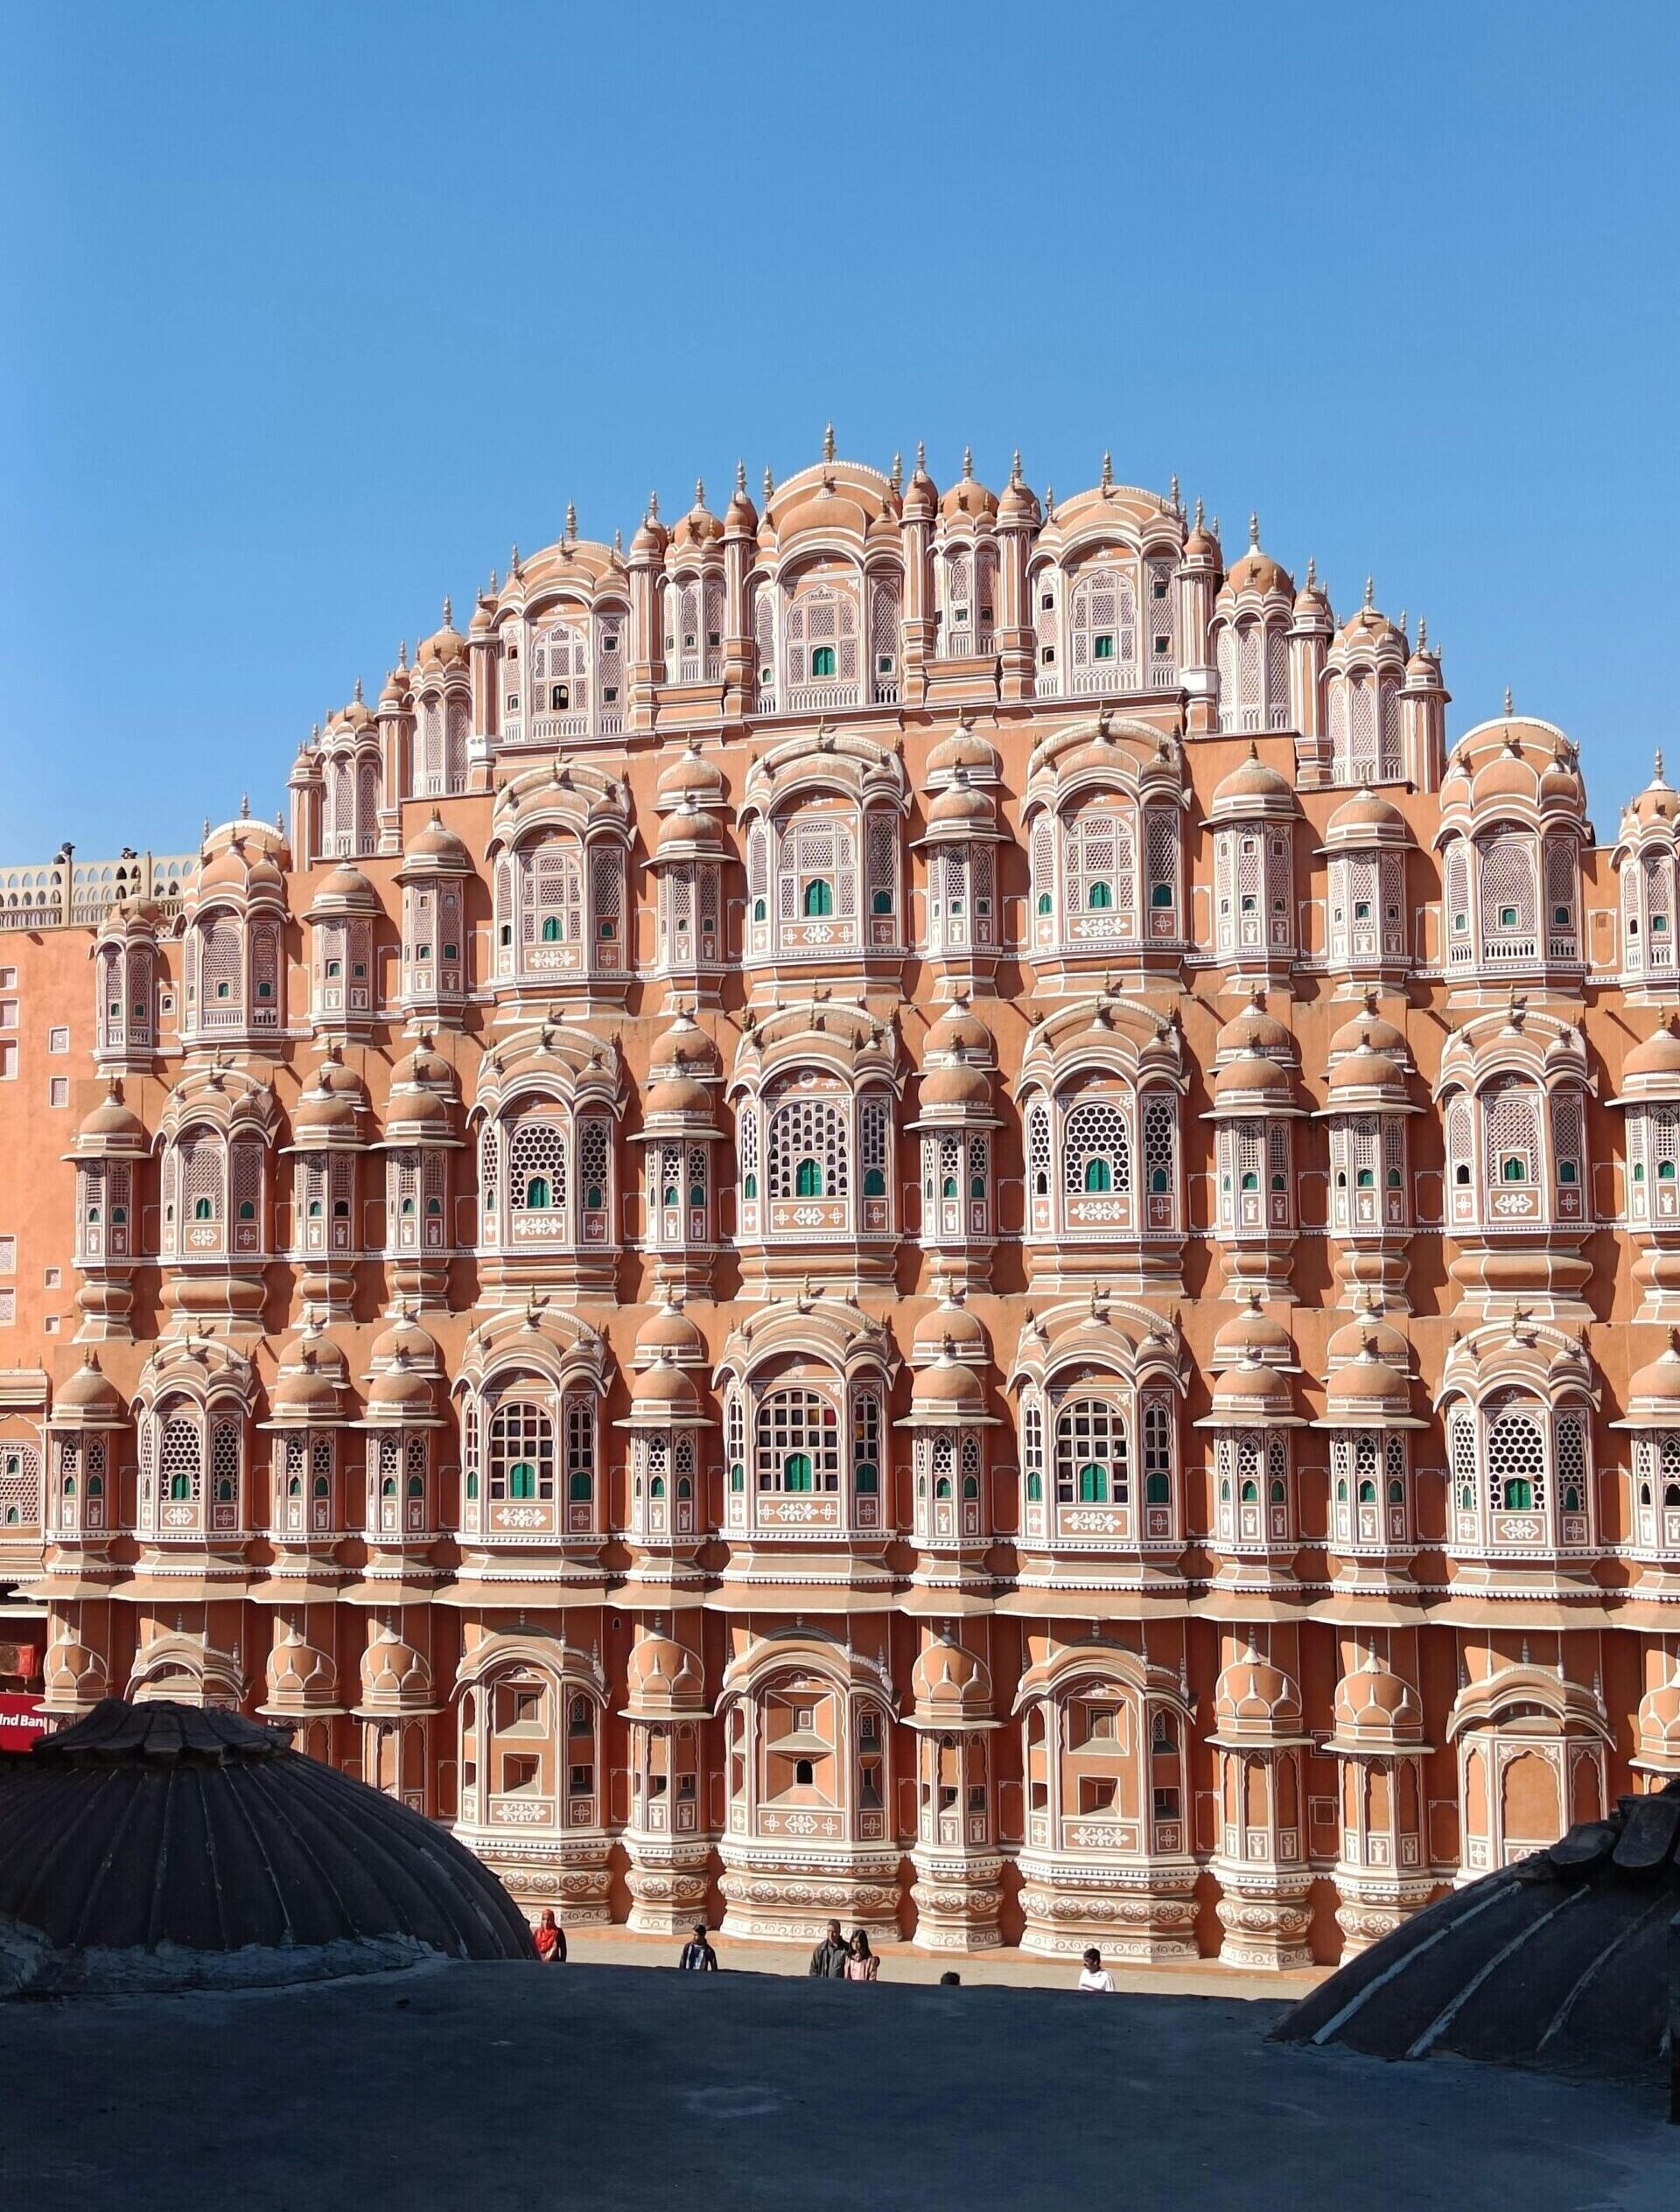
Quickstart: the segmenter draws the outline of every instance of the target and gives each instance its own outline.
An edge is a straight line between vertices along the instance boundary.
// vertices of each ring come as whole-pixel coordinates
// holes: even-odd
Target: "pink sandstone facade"
[[[1439,659],[1370,600],[1339,623],[1322,588],[1164,498],[1102,482],[1068,501],[840,462],[665,525],[652,508],[625,552],[565,533],[492,584],[299,752],[278,822],[241,815],[184,857],[0,871],[0,1559],[20,1681],[35,1645],[53,1714],[117,1693],[222,1702],[290,1723],[301,1744],[454,1826],[529,1908],[662,1930],[706,1909],[741,1936],[807,1936],[830,1914],[930,1947],[1287,1966],[1362,1946],[1427,1900],[1680,1768],[1680,1057],[1675,796],[1658,777],[1600,842],[1564,735],[1507,710],[1446,747]]]

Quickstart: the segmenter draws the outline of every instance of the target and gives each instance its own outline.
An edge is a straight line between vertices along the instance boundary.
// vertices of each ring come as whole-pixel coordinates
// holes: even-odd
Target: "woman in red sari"
[[[544,1908],[533,1936],[538,1958],[543,1964],[565,1964],[567,1957],[567,1946],[564,1930],[557,1923],[552,1908]]]

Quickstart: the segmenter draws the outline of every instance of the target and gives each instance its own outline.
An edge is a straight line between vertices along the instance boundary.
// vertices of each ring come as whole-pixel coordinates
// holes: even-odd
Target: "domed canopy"
[[[1248,757],[1217,784],[1209,815],[1213,822],[1259,818],[1284,820],[1295,815],[1296,802],[1292,783],[1280,773],[1260,760],[1256,746],[1251,742]]]
[[[1579,1824],[1552,1846],[1446,1895],[1329,1978],[1279,2023],[1273,2034],[1284,2042],[1332,2046],[1390,2059],[1449,2055],[1541,2068],[1567,2076],[1660,2078],[1671,2008],[1680,1998],[1670,1924],[1680,1905],[1680,1784],[1649,1796],[1620,1798],[1608,1818]]]
[[[438,1824],[334,1768],[292,1751],[287,1734],[220,1710],[108,1699],[65,1732],[44,1738],[0,1776],[0,1913],[46,1939],[32,1987],[92,1986],[104,1965],[152,1983],[195,1981],[217,1973],[268,1982],[388,1967],[424,1951],[471,1959],[529,1959],[534,1953],[524,1920],[489,1870]],[[218,1970],[214,1957],[243,1952],[245,1959]]]
[[[1299,1739],[1303,1718],[1300,1694],[1292,1678],[1283,1670],[1250,1650],[1222,1670],[1215,1688],[1216,1742],[1236,1746],[1255,1741],[1272,1745]]]
[[[1338,1683],[1334,1701],[1335,1732],[1332,1746],[1362,1751],[1403,1746],[1422,1747],[1423,1712],[1415,1691],[1398,1675],[1377,1663],[1374,1653],[1368,1653],[1366,1663],[1352,1670]]]
[[[638,1367],[658,1363],[668,1357],[680,1365],[702,1365],[707,1357],[704,1339],[696,1324],[674,1303],[655,1310],[636,1332],[634,1359]]]
[[[628,1718],[657,1719],[700,1715],[704,1708],[704,1673],[699,1656],[668,1634],[644,1631],[633,1646],[627,1664]]]
[[[1221,1375],[1214,1389],[1212,1413],[1197,1423],[1201,1426],[1231,1427],[1297,1426],[1304,1424],[1294,1410],[1289,1382],[1280,1370],[1247,1358]]]

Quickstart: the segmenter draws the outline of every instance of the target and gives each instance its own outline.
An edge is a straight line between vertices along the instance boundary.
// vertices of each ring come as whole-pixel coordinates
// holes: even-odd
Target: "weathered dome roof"
[[[233,1974],[266,1982],[387,1967],[423,1950],[472,1959],[530,1959],[533,1946],[523,1918],[489,1870],[438,1824],[332,1767],[292,1751],[288,1735],[222,1710],[106,1699],[79,1724],[39,1741],[0,1777],[0,1913],[45,1940],[30,1983],[34,1988],[88,1986],[106,1951],[126,1955],[122,1971],[178,1984],[216,1974],[215,1956],[248,1952]]]
[[[1348,1742],[1376,1746],[1393,1743],[1422,1743],[1424,1714],[1415,1691],[1397,1674],[1376,1662],[1373,1655],[1367,1665],[1355,1668],[1337,1683],[1334,1707],[1336,1735]]]
[[[1646,1796],[1622,1797],[1607,1818],[1579,1824],[1550,1847],[1446,1894],[1330,1977],[1279,2023],[1273,2034],[1284,2042],[1333,2046],[1392,2060],[1443,2054],[1541,2068],[1564,2075],[1659,2078],[1670,2006],[1670,1923],[1680,1904],[1680,1785]]]

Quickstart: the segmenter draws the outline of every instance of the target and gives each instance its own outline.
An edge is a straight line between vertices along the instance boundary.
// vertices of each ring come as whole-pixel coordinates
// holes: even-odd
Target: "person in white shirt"
[[[1102,1967],[1100,1950],[1093,1945],[1084,1952],[1082,1970],[1076,1987],[1082,1992],[1115,1993],[1116,1985],[1110,1973]]]

